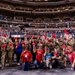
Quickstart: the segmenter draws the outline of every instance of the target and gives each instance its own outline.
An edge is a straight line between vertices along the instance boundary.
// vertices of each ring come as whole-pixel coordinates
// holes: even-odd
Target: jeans
[[[35,59],[34,63],[36,70],[38,68],[42,68],[42,63],[40,61],[36,60]]]
[[[30,62],[25,62],[23,63],[22,64],[22,70],[25,71],[29,70],[30,68]]]

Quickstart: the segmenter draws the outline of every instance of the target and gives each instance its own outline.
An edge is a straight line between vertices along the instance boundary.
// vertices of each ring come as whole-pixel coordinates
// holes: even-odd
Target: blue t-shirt
[[[18,47],[16,48],[16,52],[22,52],[22,44],[18,44]]]
[[[51,53],[46,53],[45,58],[45,60],[50,58],[52,55]]]

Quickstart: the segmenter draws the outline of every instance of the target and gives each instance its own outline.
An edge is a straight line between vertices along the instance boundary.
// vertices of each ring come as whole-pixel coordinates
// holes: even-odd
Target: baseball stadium
[[[0,0],[0,75],[39,75],[75,75],[75,0]]]

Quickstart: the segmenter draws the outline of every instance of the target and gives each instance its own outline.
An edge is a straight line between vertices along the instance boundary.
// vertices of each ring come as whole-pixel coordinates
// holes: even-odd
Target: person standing
[[[18,40],[20,41],[16,41],[16,48],[15,52],[17,57],[16,56],[17,64],[18,65],[20,65],[20,57],[22,50],[22,46],[21,39]]]
[[[7,52],[8,56],[9,66],[12,66],[12,61],[14,50],[14,48],[13,43],[11,39],[10,38],[7,46],[7,50],[8,54]]]
[[[1,49],[0,49],[0,61],[1,61]],[[2,42],[0,38],[0,46],[1,46]],[[1,47],[0,47],[1,48]]]
[[[4,39],[2,40],[1,49],[1,65],[2,65],[1,69],[4,69],[5,65],[5,61],[6,53],[6,43]]]

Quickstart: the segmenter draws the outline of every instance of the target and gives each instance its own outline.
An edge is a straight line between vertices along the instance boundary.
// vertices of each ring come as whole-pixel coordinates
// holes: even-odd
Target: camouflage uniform
[[[22,43],[22,50],[26,49],[25,48],[25,42],[24,41],[20,42]]]
[[[0,62],[1,60],[1,47],[0,48]],[[0,46],[1,46],[2,42],[0,39]]]
[[[5,60],[6,54],[6,44],[3,42],[1,45],[1,60],[2,68],[0,69],[4,69],[5,65]],[[5,46],[3,46],[4,44]]]
[[[73,47],[74,43],[74,39],[72,38],[68,40],[67,43],[69,45]]]
[[[53,51],[55,46],[55,43],[52,38],[48,44],[49,49],[52,51]]]
[[[13,42],[11,40],[8,42],[7,49],[8,60],[9,62],[9,66],[12,66],[12,61],[14,50]]]
[[[25,44],[24,49],[28,48],[29,44],[28,39],[26,37],[24,40]]]

